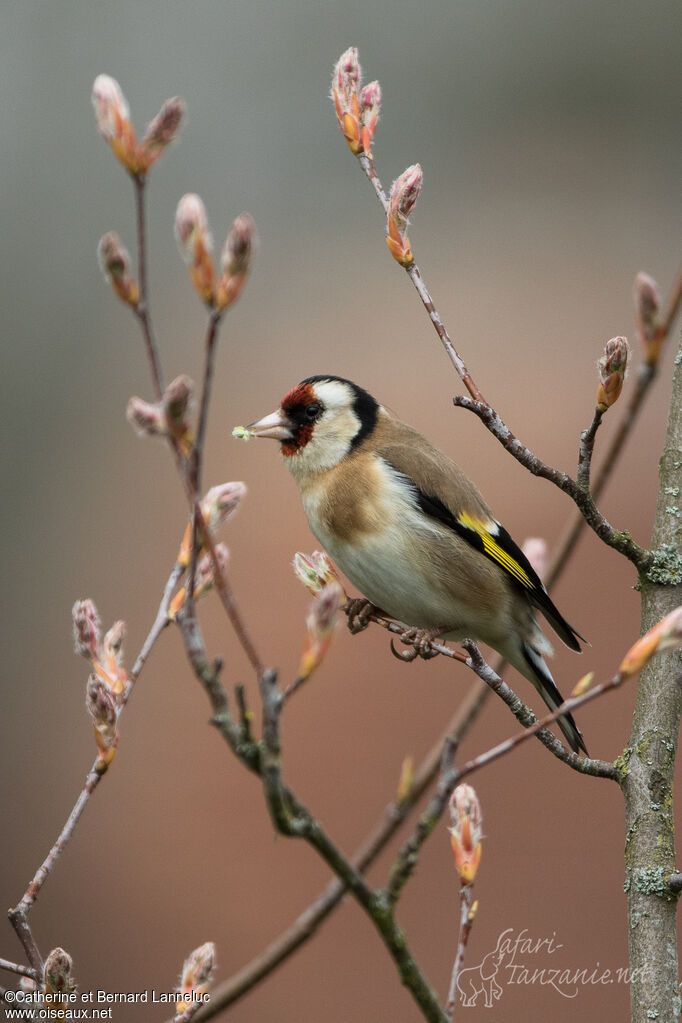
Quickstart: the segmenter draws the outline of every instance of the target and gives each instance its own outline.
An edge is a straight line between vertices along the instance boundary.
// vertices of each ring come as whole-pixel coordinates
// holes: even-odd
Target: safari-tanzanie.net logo
[[[462,968],[457,983],[458,996],[463,1007],[483,1006],[490,1009],[503,995],[505,988],[534,986],[554,989],[560,996],[570,999],[576,998],[582,988],[615,984],[630,984],[631,974],[627,967],[613,969],[602,966],[599,962],[591,966],[574,966],[566,964],[566,955],[561,953],[565,946],[556,940],[556,931],[549,937],[534,938],[526,929],[517,931],[513,928],[508,928],[499,935],[496,945],[477,965]]]

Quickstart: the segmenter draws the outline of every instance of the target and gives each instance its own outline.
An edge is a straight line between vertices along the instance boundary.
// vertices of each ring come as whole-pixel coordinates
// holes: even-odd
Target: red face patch
[[[282,408],[286,413],[300,407],[304,407],[316,400],[314,390],[311,384],[300,384],[295,387],[286,395],[281,404]]]
[[[313,424],[305,420],[304,415],[306,408],[318,400],[311,384],[299,384],[290,391],[282,401],[281,406],[295,430],[295,437],[290,441],[283,441],[281,445],[281,451],[284,456],[293,456],[304,447],[312,437],[314,428]]]

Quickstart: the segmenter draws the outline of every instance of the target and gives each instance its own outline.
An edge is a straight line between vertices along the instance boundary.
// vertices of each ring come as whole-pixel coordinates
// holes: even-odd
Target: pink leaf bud
[[[95,79],[92,92],[92,99],[98,130],[110,146],[118,159],[132,174],[139,173],[137,154],[137,143],[130,119],[129,107],[118,82],[112,77],[102,74]]]
[[[178,991],[185,999],[177,1002],[175,1008],[176,1018],[196,1003],[196,996],[205,994],[210,988],[216,965],[216,947],[214,943],[208,942],[194,950],[184,962]]]
[[[481,861],[482,817],[480,805],[474,789],[470,785],[462,784],[456,787],[450,798],[449,805],[451,820],[450,837],[456,865],[463,886],[473,882]]]
[[[325,585],[332,581],[338,583],[338,578],[329,557],[323,552],[315,551],[310,556],[297,552],[294,557],[293,564],[295,575],[311,593],[315,595],[321,592]]]
[[[114,692],[118,695],[122,692],[127,680],[127,674],[123,666],[123,643],[126,632],[126,625],[124,621],[118,619],[105,635],[101,647],[101,656],[104,669],[108,678],[112,680]]]
[[[637,329],[645,351],[645,359],[648,366],[655,366],[658,362],[665,337],[660,321],[660,294],[658,286],[654,279],[644,272],[640,272],[635,278],[635,305]]]
[[[89,678],[86,689],[86,708],[93,722],[95,733],[95,738],[99,753],[99,768],[103,773],[113,758],[118,743],[117,714],[115,699],[110,687],[96,675],[92,674]]]
[[[246,485],[242,482],[229,482],[211,488],[204,497],[201,504],[203,516],[210,530],[214,531],[234,513],[245,496],[247,491]]]
[[[604,354],[598,364],[600,379],[597,397],[597,406],[601,412],[604,412],[614,404],[620,395],[622,389],[626,371],[629,348],[626,338],[622,337],[616,337],[608,341],[605,347]]]
[[[214,564],[209,551],[198,560],[194,594],[195,599],[199,599],[204,596],[214,588],[216,579]],[[217,543],[214,548],[219,570],[221,574],[226,571],[229,563],[229,551],[224,543]]]
[[[654,655],[666,650],[679,649],[682,645],[682,606],[675,609],[662,619],[634,644],[625,656],[619,668],[619,674],[624,678],[628,678],[642,671]]]
[[[239,215],[233,222],[221,255],[221,266],[222,272],[216,288],[216,308],[222,311],[234,302],[238,296],[249,272],[252,258],[256,244],[256,230],[253,218],[246,212]]]
[[[208,491],[201,502],[201,510],[204,521],[211,534],[234,513],[245,496],[247,491],[246,485],[241,482],[230,482],[215,487]],[[189,565],[191,553],[192,535],[192,525],[190,520],[186,528],[177,557],[177,562],[185,568]],[[202,549],[206,541],[201,527],[198,533],[199,543]]]
[[[373,81],[361,89],[360,96],[360,113],[361,135],[363,146],[363,151],[369,154],[376,129],[381,107],[382,92],[378,81]]]
[[[548,546],[545,540],[541,538],[527,538],[522,546],[522,550],[528,560],[540,579],[544,579],[547,571],[548,563]]]
[[[54,997],[60,995],[65,996],[70,994],[77,988],[73,976],[73,959],[62,948],[58,947],[50,952],[45,961],[43,971],[43,978],[45,986],[46,1004],[61,1004],[61,999]]]
[[[392,255],[401,265],[408,266],[414,261],[409,241],[406,234],[409,218],[415,206],[421,190],[423,179],[423,174],[419,163],[407,168],[393,183],[390,194],[387,221],[387,243]]]
[[[91,660],[96,658],[100,637],[100,618],[93,601],[88,598],[76,602],[73,606],[72,611],[75,652]]]
[[[168,384],[164,392],[161,404],[168,433],[175,438],[183,455],[187,457],[191,451],[192,441],[189,422],[187,416],[194,386],[193,382],[187,375],[180,375]]]
[[[139,287],[131,272],[130,265],[130,258],[118,235],[114,232],[109,232],[100,239],[97,252],[99,264],[103,274],[107,278],[118,297],[124,302],[135,309],[139,302]]]
[[[140,162],[145,171],[159,158],[165,149],[177,136],[185,111],[185,105],[179,97],[173,97],[165,102],[156,116],[149,124],[144,137],[140,146]]]
[[[212,237],[209,230],[205,206],[198,195],[189,193],[183,196],[178,204],[175,221],[175,232],[180,252],[190,268],[190,275],[193,285],[203,301],[210,305],[214,302],[213,287],[214,278],[213,263],[210,254],[212,250]]]
[[[298,670],[299,679],[307,679],[321,663],[329,648],[340,608],[344,602],[345,594],[338,582],[332,580],[322,588],[313,601],[306,619],[307,633]]]
[[[414,763],[414,759],[410,754],[402,762],[398,786],[396,796],[396,800],[399,805],[405,802],[412,793],[415,779]]]
[[[149,403],[133,395],[129,400],[126,412],[126,417],[136,431],[141,436],[153,436],[168,435],[168,430],[164,413],[162,407],[158,404]]]
[[[351,46],[339,59],[333,70],[332,81],[332,95],[339,125],[352,152],[357,155],[363,151],[363,144],[361,136],[360,107],[358,91],[361,75],[357,48]]]

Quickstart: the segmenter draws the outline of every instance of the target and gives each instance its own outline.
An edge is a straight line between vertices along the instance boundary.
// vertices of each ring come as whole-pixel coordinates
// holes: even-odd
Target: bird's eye
[[[308,421],[313,422],[321,415],[323,408],[321,404],[315,402],[305,407],[305,416]]]

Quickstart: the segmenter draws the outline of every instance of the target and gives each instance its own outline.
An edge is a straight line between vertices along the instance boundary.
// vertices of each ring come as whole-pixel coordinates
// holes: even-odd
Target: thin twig
[[[164,384],[159,353],[155,338],[149,307],[146,230],[145,189],[146,179],[144,175],[134,176],[137,237],[138,267],[140,294],[139,304],[133,309],[142,330],[149,362],[155,396],[157,401],[162,399]]]
[[[194,443],[192,455],[193,480],[198,495],[201,490],[201,472],[212,384],[215,371],[215,363],[218,335],[218,329],[222,314],[214,310],[209,317],[207,333],[205,344],[205,360],[201,396],[198,415],[198,421],[196,439]]]
[[[476,679],[451,720],[446,730],[429,751],[416,772],[409,791],[400,803],[392,802],[388,804],[379,820],[352,857],[351,862],[360,873],[364,873],[384,849],[429,787],[438,773],[445,744],[449,736],[456,745],[467,732],[487,701],[490,691]],[[213,991],[210,1003],[203,1008],[197,1019],[199,1023],[204,1023],[238,1000],[255,986],[315,934],[318,928],[340,902],[347,887],[336,877],[286,930],[263,951]]]
[[[597,431],[602,421],[603,413],[597,406],[590,427],[581,433],[581,440],[580,444],[576,482],[582,490],[589,492],[590,486],[590,478],[592,458]]]
[[[517,439],[495,410],[489,406],[461,394],[453,399],[454,405],[472,411],[510,454],[533,474],[553,483],[573,500],[587,523],[605,544],[617,550],[630,560],[640,573],[646,572],[653,560],[652,554],[635,543],[627,533],[615,530],[598,509],[592,496],[584,490],[567,474],[548,465]]]
[[[59,859],[64,848],[72,836],[76,826],[91,796],[103,776],[98,758],[89,771],[84,785],[60,833],[42,864],[38,869],[19,902],[8,914],[11,922],[26,952],[32,967],[41,973],[43,964],[28,923],[28,915],[44,884]],[[156,641],[168,623],[168,608],[173,591],[184,569],[176,563],[166,584],[155,620],[145,640],[129,676],[122,694],[119,717],[128,701],[135,683]]]
[[[209,552],[213,568],[215,586],[235,633],[258,677],[262,675],[264,666],[242,616],[226,573],[216,558],[214,541],[207,528],[200,507],[198,486],[201,474],[204,435],[208,412],[208,404],[214,368],[214,351],[220,317],[215,311],[209,319],[206,347],[206,360],[200,414],[200,440],[196,464],[190,465],[190,461],[184,457],[177,440],[171,433],[168,438],[175,460],[178,473],[185,489],[193,521],[192,572],[196,571],[196,539],[200,535]],[[149,358],[154,388],[158,401],[162,398],[163,382],[148,302],[147,277],[146,197],[144,177],[135,177],[138,257],[140,280],[140,303],[135,312],[141,327]],[[193,597],[193,580],[189,579],[187,598],[191,606]]]
[[[486,403],[485,399],[476,385],[463,360],[457,351],[437,310],[435,304],[416,263],[412,261],[405,269],[417,292],[428,314],[432,324],[451,362],[473,399]],[[388,199],[376,171],[373,159],[364,153],[360,153],[358,158],[361,166],[373,187],[376,194],[385,212],[388,212]]]
[[[616,780],[618,776],[613,764],[607,761],[581,756],[567,749],[564,745],[547,727],[568,711],[580,706],[598,695],[615,687],[614,683],[609,683],[595,687],[582,697],[573,698],[561,704],[561,707],[550,715],[538,720],[533,713],[514,692],[487,663],[474,643],[467,641],[463,644],[470,653],[470,666],[476,673],[507,705],[525,730],[517,735],[526,738],[537,733],[538,738],[553,755],[579,773]]]
[[[458,947],[451,975],[445,1014],[449,1023],[453,1020],[455,1011],[459,976],[460,976],[464,961],[469,937],[475,914],[472,910],[473,884],[461,886],[460,893],[460,925]]]
[[[611,679],[594,687],[583,694],[566,700],[553,712],[536,721],[522,732],[518,733],[489,750],[469,761],[460,768],[452,770],[450,778],[443,780],[447,784],[453,784],[453,788],[462,778],[505,755],[534,735],[539,735],[562,716],[605,694],[618,688],[624,680],[618,673]],[[564,761],[582,773],[605,778],[620,782],[620,776],[614,764],[582,757],[572,752]]]
[[[35,981],[36,983],[41,982],[41,977],[36,970],[30,967],[12,962],[0,957],[0,970],[4,970],[21,976],[25,976]]]

